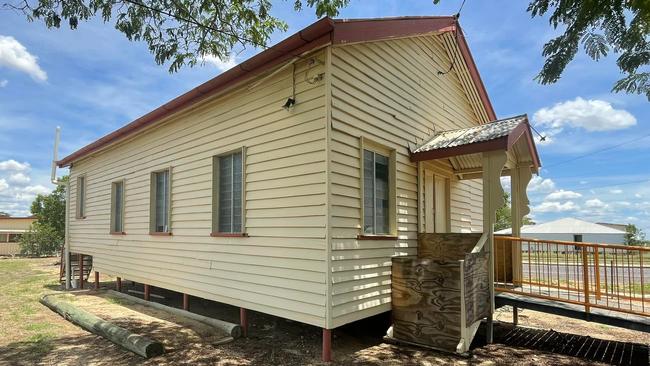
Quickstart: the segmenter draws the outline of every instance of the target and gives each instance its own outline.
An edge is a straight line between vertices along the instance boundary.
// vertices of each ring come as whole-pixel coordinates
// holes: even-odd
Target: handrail
[[[488,234],[487,233],[483,233],[482,235],[477,242],[477,243],[472,250],[471,253],[477,253],[481,251],[486,243],[487,243],[488,238]]]
[[[494,236],[495,288],[496,292],[507,292],[584,306],[587,313],[595,309],[609,310],[643,316],[650,316],[650,286],[648,275],[650,259],[650,248],[646,247],[614,244],[588,243],[503,236]]]
[[[545,243],[567,245],[575,246],[592,247],[596,247],[618,249],[631,250],[650,251],[650,247],[637,246],[614,244],[593,243],[587,242],[574,242],[570,241],[550,240],[545,240],[530,238],[505,236],[495,235],[495,238],[513,241],[521,241],[537,243]]]

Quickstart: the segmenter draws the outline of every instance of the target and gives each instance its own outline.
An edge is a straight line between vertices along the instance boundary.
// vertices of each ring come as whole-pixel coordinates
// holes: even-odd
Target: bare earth
[[[40,304],[38,300],[42,294],[59,292],[57,258],[38,259],[0,259],[0,365],[172,365],[181,364],[206,365],[320,365],[320,329],[314,327],[259,313],[249,314],[249,337],[225,344],[217,344],[225,335],[212,332],[202,324],[149,308],[122,303],[92,292],[87,294],[62,294],[77,306],[140,334],[159,340],[165,344],[166,352],[163,356],[146,360],[75,326]],[[507,346],[502,344],[480,345],[474,349],[470,359],[424,349],[387,344],[381,340],[390,320],[385,316],[379,316],[336,329],[333,333],[334,365],[435,365],[444,364],[467,365],[593,365],[593,361],[530,349]],[[582,335],[600,339],[650,344],[650,334],[632,331],[520,309],[520,325]],[[191,311],[233,322],[238,322],[238,308],[191,297]],[[180,294],[155,288],[152,293],[165,296],[164,304],[179,306]],[[501,309],[495,318],[505,323],[513,321],[509,309]],[[102,276],[102,286],[114,288],[113,279]]]

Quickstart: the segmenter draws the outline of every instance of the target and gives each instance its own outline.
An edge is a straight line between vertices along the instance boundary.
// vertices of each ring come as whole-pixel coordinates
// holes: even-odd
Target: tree
[[[33,256],[47,256],[55,254],[59,251],[64,241],[64,239],[57,230],[47,224],[44,224],[37,221],[33,223],[29,230],[21,236],[20,243],[20,250],[22,255]]]
[[[504,200],[504,204],[502,207],[498,208],[496,214],[495,231],[510,228],[512,224],[511,203],[510,194],[505,191],[503,196]],[[522,221],[522,225],[533,225],[535,224],[529,217],[525,216]]]
[[[20,4],[8,4],[4,6],[22,12],[29,21],[42,20],[48,28],[59,28],[64,22],[72,29],[76,29],[82,21],[86,21],[96,17],[101,17],[105,23],[115,19],[115,28],[132,41],[142,41],[146,42],[157,63],[162,64],[171,61],[169,71],[174,72],[185,65],[194,66],[208,56],[213,56],[224,60],[228,58],[234,46],[239,45],[265,48],[271,34],[276,30],[284,31],[288,28],[286,23],[270,14],[271,0],[87,0],[17,0]],[[334,16],[338,14],[338,9],[347,5],[350,0],[293,0],[295,11],[301,11],[304,6],[314,8],[318,17],[325,15]]]
[[[648,242],[645,241],[645,235],[644,231],[633,224],[626,224],[626,232],[624,242],[625,245],[644,245]]]
[[[527,9],[533,17],[540,17],[550,13],[549,22],[553,28],[564,27],[564,33],[546,43],[543,48],[543,55],[547,58],[543,67],[537,78],[542,84],[554,83],[559,80],[566,67],[575,56],[581,44],[588,56],[596,61],[612,52],[618,54],[617,65],[626,76],[614,84],[613,91],[643,94],[650,100],[650,72],[638,71],[650,63],[650,2],[643,0],[578,1],[574,0],[532,0]]]
[[[32,203],[31,208],[31,212],[36,219],[27,233],[22,236],[20,242],[21,250],[21,254],[33,256],[51,255],[57,252],[60,248],[64,241],[65,233],[65,220],[66,198],[64,185],[58,185],[56,189],[51,193],[46,195],[39,194]],[[67,182],[68,176],[61,178],[62,182]]]
[[[66,204],[65,185],[58,185],[52,193],[45,195],[39,194],[32,203],[31,208],[31,212],[40,224],[50,226],[62,237],[64,237],[65,227],[65,214]],[[60,180],[66,183],[68,179],[67,175]]]

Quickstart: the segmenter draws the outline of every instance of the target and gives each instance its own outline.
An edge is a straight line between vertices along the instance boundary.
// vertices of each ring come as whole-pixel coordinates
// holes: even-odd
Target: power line
[[[635,142],[641,140],[650,136],[650,133],[643,135],[630,140],[629,140],[613,145],[597,150],[591,152],[586,154],[580,155],[579,156],[552,164],[551,164],[543,168],[549,168],[561,165],[581,159],[600,153],[612,150],[630,143]]]
[[[613,184],[595,186],[577,189],[572,189],[572,191],[587,191],[596,189],[614,187],[618,186],[636,184],[641,183],[650,182],[650,179],[643,179],[641,180],[631,181]]]

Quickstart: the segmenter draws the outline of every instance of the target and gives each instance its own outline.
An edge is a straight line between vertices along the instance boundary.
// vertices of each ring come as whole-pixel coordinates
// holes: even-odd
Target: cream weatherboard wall
[[[323,327],[331,328],[390,309],[391,256],[416,254],[418,227],[426,216],[423,191],[417,188],[424,168],[447,180],[449,189],[448,218],[451,232],[481,231],[481,182],[456,180],[449,163],[439,161],[417,165],[409,161],[408,150],[436,131],[472,126],[487,118],[473,108],[456,67],[443,76],[436,71],[449,69],[451,62],[444,36],[433,35],[384,41],[334,46],[315,52],[316,63],[301,60],[295,64],[296,105],[291,112],[280,108],[291,93],[293,67],[287,67],[264,79],[255,79],[171,117],[149,129],[79,161],[71,168],[70,250],[94,256],[95,270],[124,278]],[[361,231],[361,141],[395,151],[395,240],[356,240]],[[244,146],[244,225],[249,237],[211,237],[212,211],[212,157]],[[165,168],[171,169],[171,236],[149,236],[150,173]],[[125,180],[124,235],[110,235],[111,183]],[[75,219],[77,196],[76,177],[86,176],[85,219]],[[324,72],[323,81],[312,78]]]
[[[326,211],[326,156],[325,89],[323,81],[314,81],[312,77],[324,72],[326,51],[320,50],[314,55],[318,62],[298,61],[295,72],[297,106],[290,112],[281,108],[292,89],[292,67],[287,67],[256,85],[251,82],[169,118],[157,126],[82,160],[75,162],[71,170],[70,251],[93,255],[95,270],[140,282],[320,326],[326,325],[327,278]],[[245,230],[250,237],[211,237],[212,209],[212,156],[245,146]],[[171,167],[171,236],[149,236],[150,172]],[[111,183],[123,179],[125,183],[125,202],[124,235],[109,235]],[[86,219],[75,219],[78,175],[86,175]]]
[[[410,162],[407,150],[436,131],[468,127],[485,120],[485,116],[478,116],[471,104],[455,69],[444,75],[438,75],[438,70],[445,71],[450,68],[451,61],[442,36],[431,35],[401,39],[335,46],[331,50],[331,65],[328,89],[331,93],[330,170],[330,183],[329,202],[331,219],[331,305],[330,326],[334,327],[375,314],[390,310],[390,285],[391,257],[417,254],[418,208],[423,211],[423,195],[418,196],[418,169],[430,168],[436,174],[449,180],[450,196],[449,208],[450,230],[457,232],[482,231],[481,182],[455,180],[450,164],[440,161],[419,165]],[[396,168],[396,240],[358,240],[357,235],[362,234],[361,155],[362,141],[371,141],[395,152]]]

